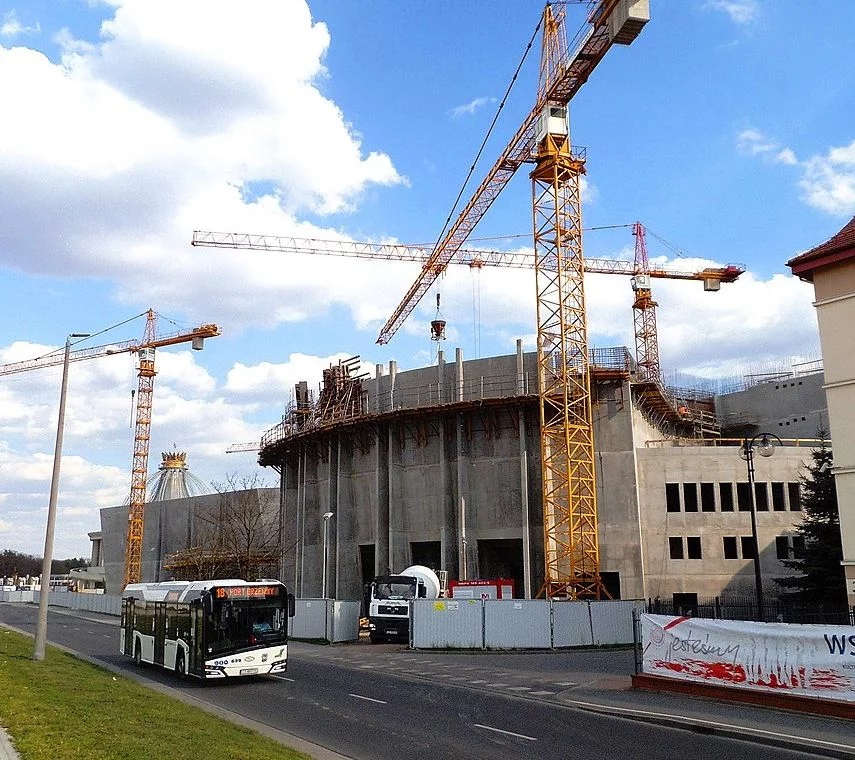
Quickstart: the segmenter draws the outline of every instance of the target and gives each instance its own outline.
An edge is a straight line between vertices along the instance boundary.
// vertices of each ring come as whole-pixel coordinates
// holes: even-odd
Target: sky
[[[191,472],[211,485],[256,475],[276,486],[276,472],[258,467],[255,453],[225,453],[230,444],[256,441],[281,418],[300,379],[317,389],[324,367],[357,354],[369,368],[395,360],[403,370],[437,361],[428,326],[441,293],[441,316],[448,322],[444,353],[472,358],[512,353],[518,338],[532,351],[536,332],[534,275],[518,269],[449,269],[387,345],[376,345],[377,333],[418,274],[418,264],[190,246],[194,230],[433,245],[474,162],[467,200],[535,104],[540,38],[534,36],[544,5],[533,0],[436,0],[425,2],[310,0],[0,0],[0,364],[41,357],[63,346],[69,333],[98,334],[74,348],[142,338],[146,309],[157,311],[159,335],[214,322],[223,332],[197,353],[186,344],[157,351],[148,472],[156,472],[163,451],[186,451]],[[685,271],[736,263],[747,269],[737,282],[708,294],[695,282],[654,280],[661,364],[666,383],[709,382],[780,369],[820,357],[812,286],[792,277],[786,261],[832,237],[855,213],[855,34],[849,4],[829,0],[650,0],[651,20],[631,47],[612,47],[570,104],[571,141],[588,152],[582,190],[585,256],[633,259],[632,221],[645,224],[649,257],[656,264]],[[54,557],[88,556],[100,509],[128,499],[134,436],[132,394],[137,385],[133,354],[75,362],[70,367]],[[43,554],[61,380],[61,366],[0,376],[0,548]],[[590,346],[633,346],[632,293],[628,277],[589,274],[584,281]],[[531,183],[523,166],[476,227],[467,246],[510,251],[531,247]],[[585,4],[569,4],[566,24],[571,37],[585,25]],[[501,103],[500,114],[477,164],[475,158]]]

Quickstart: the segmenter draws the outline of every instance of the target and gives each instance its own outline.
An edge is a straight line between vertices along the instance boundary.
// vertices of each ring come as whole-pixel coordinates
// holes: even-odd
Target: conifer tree
[[[804,549],[794,558],[782,561],[785,566],[800,573],[800,575],[774,579],[776,583],[795,597],[820,604],[845,604],[847,600],[844,569],[841,565],[842,547],[837,499],[834,477],[831,471],[833,458],[826,431],[821,429],[816,432],[821,444],[811,452],[812,461],[799,476],[803,517],[801,524],[796,527],[796,534],[804,539]]]

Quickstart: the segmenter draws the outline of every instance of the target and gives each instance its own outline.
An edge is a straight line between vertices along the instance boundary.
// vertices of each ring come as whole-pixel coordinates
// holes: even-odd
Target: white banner
[[[839,700],[855,701],[855,628],[847,626],[804,625],[706,619],[642,614],[643,673],[711,684]]]

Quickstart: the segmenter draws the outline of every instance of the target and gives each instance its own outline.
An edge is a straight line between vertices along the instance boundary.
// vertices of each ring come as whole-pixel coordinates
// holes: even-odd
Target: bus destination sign
[[[265,598],[279,595],[280,586],[267,585],[263,586],[229,586],[217,587],[215,590],[215,598],[220,599],[234,599]]]

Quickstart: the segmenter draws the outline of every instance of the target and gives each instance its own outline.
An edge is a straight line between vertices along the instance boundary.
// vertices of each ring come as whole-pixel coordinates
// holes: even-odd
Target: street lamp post
[[[755,596],[760,620],[764,621],[764,600],[757,521],[757,512],[754,462],[755,444],[757,453],[764,457],[770,457],[774,452],[773,438],[779,445],[783,445],[781,439],[771,433],[759,433],[750,439],[744,439],[740,449],[740,456],[746,461],[747,467],[750,496],[750,513],[753,547],[753,563],[755,579]]]
[[[322,515],[323,523],[323,551],[322,574],[322,598],[326,600],[327,590],[328,557],[329,539],[329,524],[330,520],[333,516],[334,512],[327,512]]]
[[[89,337],[89,334],[73,333],[67,337],[65,347],[54,458],[48,510],[48,514],[40,586],[38,619],[32,660],[44,661],[47,631],[47,618],[55,525],[62,449],[71,339]]]

